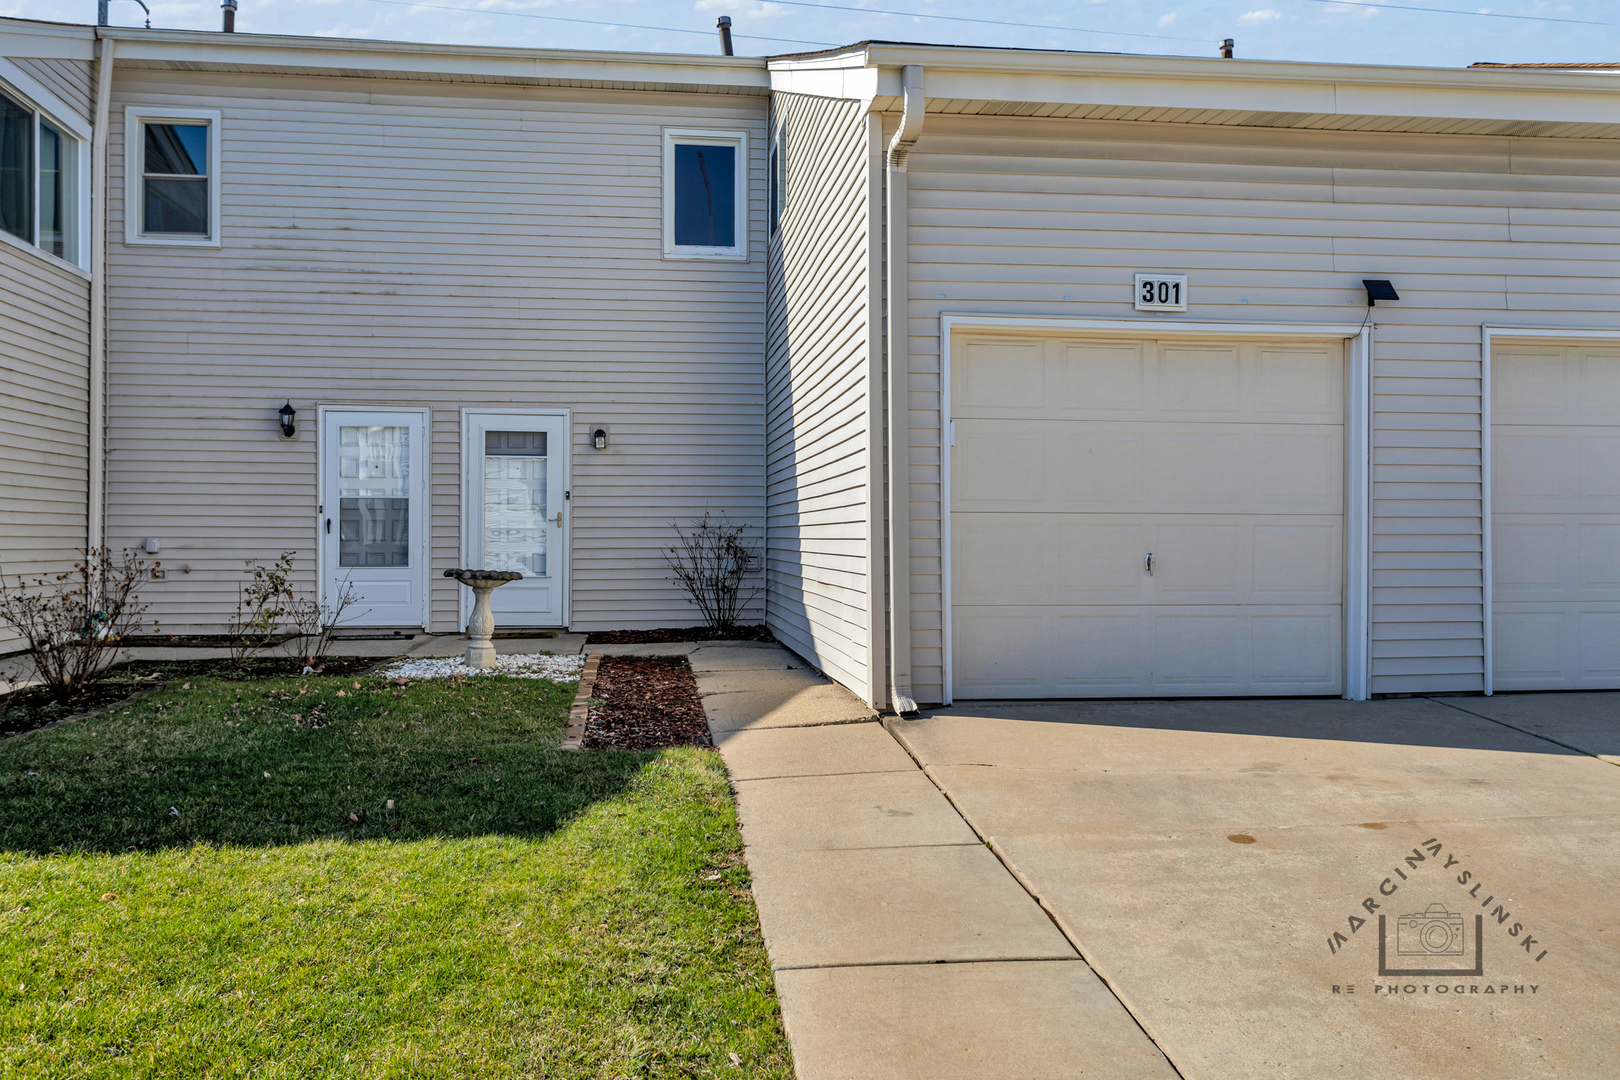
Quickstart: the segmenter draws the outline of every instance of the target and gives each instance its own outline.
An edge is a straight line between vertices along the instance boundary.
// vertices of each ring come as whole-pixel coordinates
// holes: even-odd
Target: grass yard
[[[574,685],[501,677],[393,685],[379,678],[229,679],[196,677],[108,714],[0,743],[0,1074],[9,1077],[783,1077],[792,1076],[723,766],[710,750],[564,752],[557,749]]]

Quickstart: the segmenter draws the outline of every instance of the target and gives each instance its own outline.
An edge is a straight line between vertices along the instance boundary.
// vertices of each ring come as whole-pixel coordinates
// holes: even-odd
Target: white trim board
[[[221,246],[222,116],[221,110],[156,106],[127,106],[124,111],[124,244],[216,248]],[[205,236],[178,234],[148,234],[144,232],[143,207],[144,151],[140,128],[143,123],[163,123],[169,121],[185,123],[205,122],[208,126],[208,192],[209,234]]]
[[[1481,499],[1483,678],[1483,693],[1488,696],[1494,694],[1493,531],[1493,510],[1491,350],[1494,338],[1517,341],[1576,340],[1603,340],[1620,341],[1620,329],[1609,330],[1584,328],[1481,326]]]
[[[1146,337],[1286,337],[1339,338],[1350,342],[1346,424],[1348,443],[1346,454],[1345,655],[1343,696],[1350,700],[1366,700],[1370,693],[1370,506],[1371,352],[1372,324],[1311,324],[1204,322],[1153,319],[1110,320],[1063,316],[1017,316],[965,313],[940,314],[941,446],[941,495],[943,694],[946,705],[954,703],[951,517],[951,340],[955,330],[1010,330]]]

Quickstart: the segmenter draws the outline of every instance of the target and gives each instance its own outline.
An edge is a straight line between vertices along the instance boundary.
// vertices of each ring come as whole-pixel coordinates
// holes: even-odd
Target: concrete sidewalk
[[[753,885],[799,1080],[1038,1080],[1080,1077],[1168,1080],[1175,1071],[1057,928],[865,705],[778,646],[730,644],[695,648],[690,656],[714,736],[735,787]]]

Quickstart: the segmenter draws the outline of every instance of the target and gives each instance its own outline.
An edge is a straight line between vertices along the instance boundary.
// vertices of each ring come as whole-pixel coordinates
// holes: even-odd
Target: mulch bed
[[[765,625],[735,626],[728,631],[717,631],[705,626],[640,630],[622,630],[590,632],[587,636],[587,644],[643,644],[700,642],[720,640],[735,640],[772,643],[776,640]]]
[[[75,697],[59,699],[49,687],[35,686],[0,695],[0,736],[18,734],[52,724],[67,718],[97,712],[126,704],[176,679],[206,677],[235,681],[299,675],[303,665],[301,659],[256,659],[239,666],[227,658],[174,661],[134,662],[111,668],[93,680]],[[363,672],[389,659],[381,657],[328,657],[323,675],[347,677]]]
[[[693,745],[712,745],[708,726],[690,665],[684,657],[607,657],[602,658],[591,698],[598,703],[589,708],[584,744],[586,748],[648,749]]]

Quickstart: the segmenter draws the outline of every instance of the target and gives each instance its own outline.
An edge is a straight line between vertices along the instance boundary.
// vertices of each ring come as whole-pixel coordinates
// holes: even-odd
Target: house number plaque
[[[1153,274],[1135,274],[1135,309],[1151,311],[1186,311],[1188,307],[1187,275]]]

